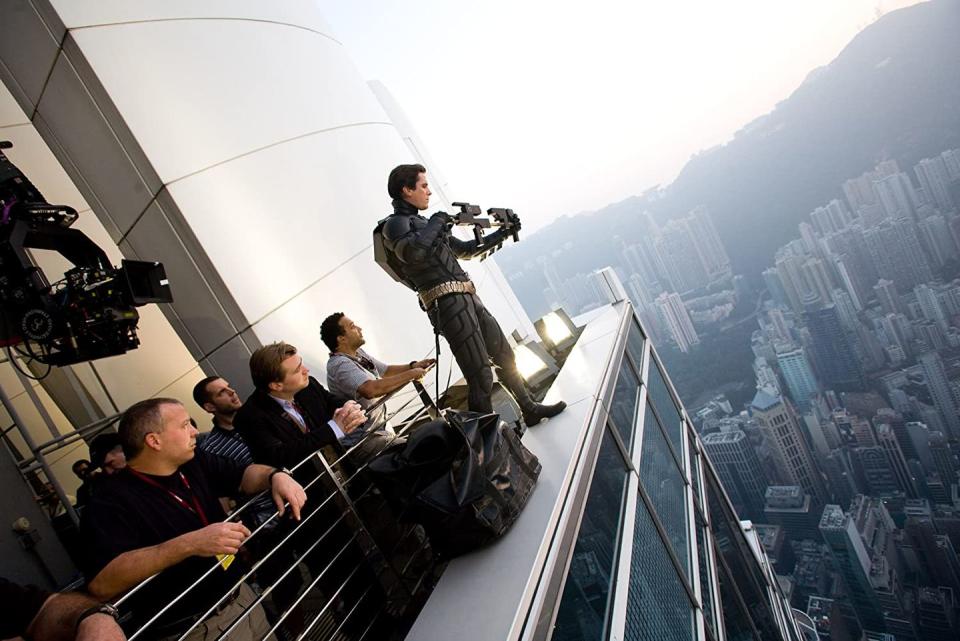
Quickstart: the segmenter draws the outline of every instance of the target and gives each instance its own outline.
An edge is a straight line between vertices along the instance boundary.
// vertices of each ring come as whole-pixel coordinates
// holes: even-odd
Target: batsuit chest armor
[[[449,232],[446,228],[438,232],[433,241],[420,247],[403,248],[403,244],[415,245],[421,241],[421,236],[430,233],[428,227],[429,221],[418,214],[399,211],[380,221],[374,231],[373,242],[376,262],[394,279],[412,289],[421,292],[450,281],[466,282],[470,277],[461,267],[455,254],[448,245]],[[405,262],[400,255],[406,250],[407,254],[417,253],[419,260],[408,258]]]

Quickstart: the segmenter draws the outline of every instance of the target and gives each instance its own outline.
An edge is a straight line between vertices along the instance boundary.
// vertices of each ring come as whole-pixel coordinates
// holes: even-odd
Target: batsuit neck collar
[[[400,198],[392,200],[394,210],[394,214],[407,215],[419,215],[419,210],[407,201]]]

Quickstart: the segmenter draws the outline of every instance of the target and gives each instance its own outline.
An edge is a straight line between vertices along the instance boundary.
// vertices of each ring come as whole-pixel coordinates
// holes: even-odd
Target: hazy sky
[[[673,180],[691,154],[728,141],[735,131],[788,96],[812,69],[830,63],[845,45],[880,13],[915,4],[918,0],[661,0],[657,1],[593,0],[588,2],[493,0],[483,2],[355,0],[318,0],[337,38],[343,43],[365,78],[383,81],[408,115],[449,184],[451,198],[492,206],[513,207],[529,232],[558,216],[592,210]]]

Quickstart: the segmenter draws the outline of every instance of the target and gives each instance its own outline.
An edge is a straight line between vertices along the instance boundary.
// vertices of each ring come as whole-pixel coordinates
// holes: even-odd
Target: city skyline
[[[952,574],[937,571],[937,562],[952,567],[960,541],[960,483],[960,228],[960,149],[948,149],[905,165],[893,157],[836,184],[840,198],[828,196],[797,225],[795,237],[779,247],[758,279],[760,294],[730,269],[722,241],[714,254],[710,239],[719,238],[707,210],[698,206],[661,225],[645,214],[637,218],[644,234],[638,242],[617,244],[605,257],[623,279],[628,294],[661,351],[672,356],[671,367],[716,357],[717,336],[743,323],[758,328],[736,348],[752,356],[756,395],[748,406],[728,402],[721,391],[731,380],[711,380],[714,394],[706,404],[691,403],[705,447],[741,517],[753,519],[775,568],[786,568],[799,559],[795,570],[777,573],[795,589],[792,606],[810,617],[823,638],[863,633],[867,637],[914,641],[955,638],[960,620]],[[564,259],[577,251],[575,244],[522,263],[522,272],[506,273],[513,282],[529,271],[541,272],[548,286],[541,295],[575,314],[596,305],[597,295],[573,285],[590,274],[564,275]]]
[[[522,213],[527,232],[538,230],[558,217],[593,210],[672,181],[690,157],[730,140],[734,133],[772,109],[801,85],[810,73],[832,61],[856,34],[884,13],[915,4],[918,0],[851,0],[842,4],[825,0],[788,5],[746,0],[718,5],[688,2],[656,5],[604,2],[591,7],[586,28],[580,7],[566,3],[488,3],[474,8],[435,2],[412,6],[381,2],[346,5],[325,0],[319,3],[338,38],[356,54],[356,64],[367,79],[381,81],[403,106],[431,151],[437,175],[448,180],[456,197],[489,206],[509,206]],[[576,155],[555,153],[560,138],[564,149],[577,149]],[[578,189],[557,191],[557,184],[579,185]],[[587,116],[584,126],[571,126]]]

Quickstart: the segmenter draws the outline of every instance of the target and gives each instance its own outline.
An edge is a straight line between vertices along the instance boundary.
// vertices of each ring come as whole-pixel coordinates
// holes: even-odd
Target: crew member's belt
[[[429,309],[430,304],[440,297],[454,293],[461,293],[476,294],[476,289],[472,281],[452,281],[446,282],[419,293],[418,294],[421,304],[424,309]]]

